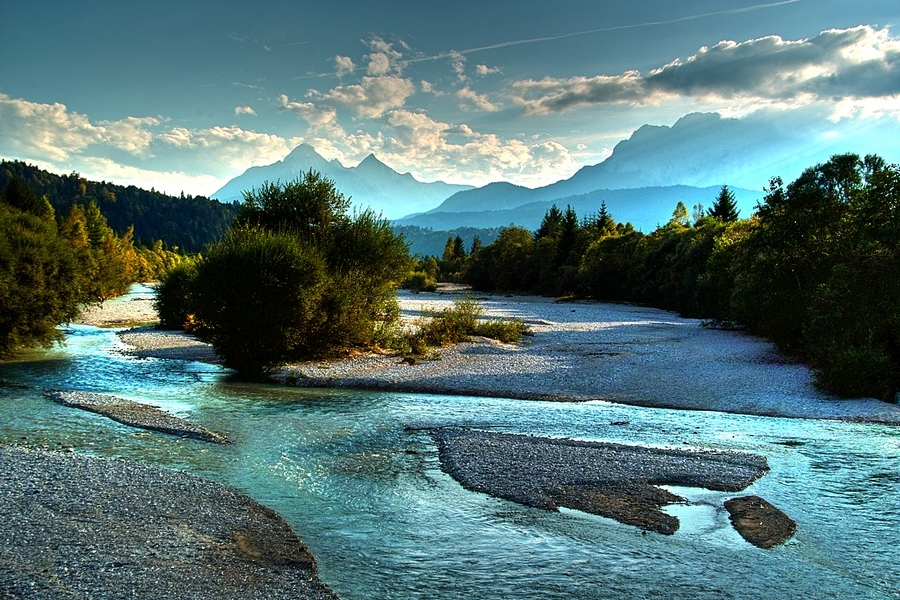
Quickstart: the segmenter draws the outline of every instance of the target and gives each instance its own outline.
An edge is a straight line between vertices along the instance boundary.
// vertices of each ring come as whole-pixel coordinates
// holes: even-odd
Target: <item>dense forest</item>
[[[0,165],[0,190],[5,189],[14,178],[39,197],[46,197],[57,214],[67,214],[74,204],[86,206],[94,201],[115,233],[121,236],[131,227],[135,244],[151,246],[157,241],[163,241],[164,247],[188,253],[196,253],[222,237],[237,214],[238,203],[227,204],[199,196],[170,196],[154,190],[147,191],[133,186],[123,186],[110,183],[89,181],[75,173],[68,175],[56,175],[20,161],[2,161]]]
[[[13,176],[5,187],[0,189],[0,358],[5,358],[21,348],[37,344],[48,345],[62,336],[56,325],[73,319],[82,304],[99,301],[124,293],[134,281],[154,279],[183,260],[181,256],[166,250],[157,242],[148,247],[135,247],[130,227],[119,236],[109,226],[97,203],[72,204],[65,214],[58,214],[46,196],[41,197]]]
[[[513,226],[503,230],[492,244],[466,249],[459,238],[448,240],[442,258],[424,258],[418,265],[419,282],[428,277],[465,281],[478,290],[532,293],[634,302],[671,310],[707,320],[711,325],[744,328],[773,340],[784,351],[807,361],[814,368],[821,387],[843,396],[867,396],[894,400],[900,387],[900,169],[877,156],[836,155],[827,162],[808,169],[795,181],[787,184],[773,178],[755,214],[739,220],[730,190],[724,186],[709,208],[678,203],[669,222],[646,235],[614,220],[603,205],[597,214],[580,217],[571,209],[550,208],[536,232]]]
[[[435,230],[409,225],[393,225],[394,232],[404,237],[409,244],[411,254],[423,256],[442,256],[447,238],[454,238],[458,237],[469,247],[477,237],[483,245],[488,244],[496,240],[503,228],[499,227],[489,228],[461,227],[450,230]]]

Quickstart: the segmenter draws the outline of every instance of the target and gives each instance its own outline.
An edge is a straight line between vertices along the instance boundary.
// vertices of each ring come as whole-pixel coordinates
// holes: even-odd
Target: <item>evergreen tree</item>
[[[550,237],[554,237],[558,235],[562,226],[563,214],[557,206],[553,204],[550,209],[546,212],[538,229],[534,235],[534,240],[537,241],[543,238]]]
[[[727,185],[723,185],[718,195],[713,204],[712,208],[708,210],[708,215],[724,223],[731,223],[737,221],[739,213],[736,200],[734,195]]]

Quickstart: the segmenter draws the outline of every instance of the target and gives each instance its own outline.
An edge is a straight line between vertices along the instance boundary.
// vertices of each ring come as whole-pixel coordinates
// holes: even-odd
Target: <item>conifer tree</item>
[[[733,193],[727,185],[723,185],[711,209],[708,210],[708,215],[724,223],[731,223],[737,221],[739,213],[735,197]]]

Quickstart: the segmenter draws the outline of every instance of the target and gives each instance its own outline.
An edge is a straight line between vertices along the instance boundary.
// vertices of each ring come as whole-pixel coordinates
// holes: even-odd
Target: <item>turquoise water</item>
[[[283,515],[317,558],[321,578],[346,600],[377,598],[900,598],[900,467],[900,429],[877,425],[637,408],[601,403],[569,404],[434,395],[299,389],[241,383],[219,367],[179,361],[141,360],[124,355],[113,331],[71,326],[66,347],[33,352],[0,368],[0,441],[136,460],[184,470],[239,488]],[[575,511],[547,512],[469,492],[441,472],[434,443],[424,429],[445,426],[469,426],[509,432],[667,446],[745,450],[766,455],[773,470],[747,490],[771,501],[798,521],[797,535],[784,546],[767,552],[748,545],[732,530],[721,504],[728,494],[683,489],[693,503],[669,508],[683,523],[675,536],[644,535],[634,528]],[[129,428],[93,414],[56,405],[40,395],[47,388],[94,391],[153,403],[232,437],[234,445],[218,446]]]

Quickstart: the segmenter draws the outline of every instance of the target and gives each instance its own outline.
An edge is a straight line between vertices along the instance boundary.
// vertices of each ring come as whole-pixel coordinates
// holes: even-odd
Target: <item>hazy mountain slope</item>
[[[364,208],[370,207],[388,218],[395,218],[405,215],[429,210],[454,193],[470,189],[470,186],[454,185],[439,182],[427,183],[419,182],[409,173],[399,174],[379,161],[374,155],[370,155],[357,166],[346,168],[335,160],[327,161],[307,144],[300,144],[284,160],[266,166],[249,168],[241,175],[233,179],[211,196],[223,201],[241,200],[243,191],[258,187],[264,182],[287,181],[295,178],[312,169],[335,181],[337,188],[346,196],[351,197],[354,205]]]
[[[633,133],[630,138],[617,144],[611,156],[599,164],[584,167],[569,178],[541,188],[530,189],[506,183],[497,183],[451,196],[431,212],[467,212],[489,210],[504,210],[538,201],[554,201],[603,189],[621,189],[683,185],[701,187],[727,185],[760,190],[772,176],[794,177],[803,168],[827,159],[831,150],[823,147],[820,140],[807,139],[802,128],[786,131],[780,130],[770,122],[749,117],[740,120],[724,118],[717,114],[694,113],[681,118],[671,126],[644,125]]]
[[[711,207],[720,189],[720,185],[702,188],[687,186],[659,186],[616,190],[596,190],[590,193],[560,198],[553,201],[542,201],[532,202],[509,209],[479,211],[451,212],[433,211],[396,220],[396,226],[410,225],[437,230],[448,230],[466,226],[484,228],[505,226],[513,224],[536,230],[547,210],[554,202],[561,208],[571,205],[581,217],[596,214],[602,202],[606,201],[607,209],[618,222],[630,222],[638,229],[647,232],[668,221],[677,203],[681,200],[691,211],[696,204],[703,204],[705,208]],[[764,193],[738,188],[730,188],[735,194],[742,218],[750,215]]]

